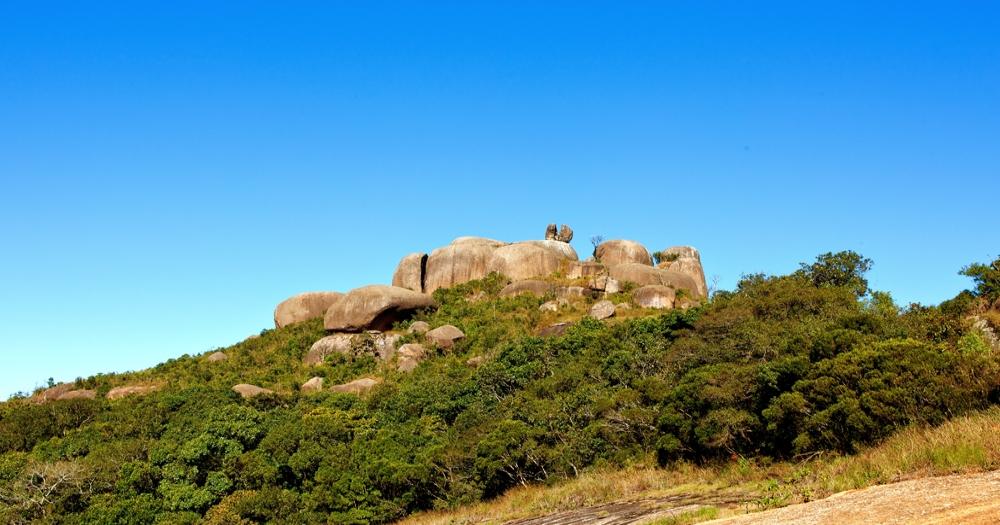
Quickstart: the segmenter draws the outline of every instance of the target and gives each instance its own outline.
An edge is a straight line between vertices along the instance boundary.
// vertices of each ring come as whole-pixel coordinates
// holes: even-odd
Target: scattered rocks
[[[427,356],[427,352],[423,345],[412,343],[401,345],[398,351],[397,369],[402,372],[410,372]]]
[[[674,289],[661,285],[648,285],[639,288],[633,292],[632,298],[636,305],[645,308],[668,309],[674,307],[676,293]]]
[[[465,338],[465,334],[459,329],[452,325],[444,325],[429,331],[425,335],[427,341],[443,349],[449,349],[453,347],[456,342]]]
[[[272,390],[249,384],[238,384],[232,387],[232,390],[238,393],[243,398],[250,398],[265,394],[273,394]]]
[[[147,394],[158,389],[159,387],[155,385],[135,385],[131,386],[124,386],[113,388],[106,394],[106,398],[110,400],[115,400],[130,396]]]
[[[615,304],[608,300],[602,300],[594,304],[589,311],[590,316],[596,319],[601,320],[609,318],[615,315]]]
[[[430,326],[427,322],[423,321],[416,321],[411,324],[407,330],[408,333],[413,334],[423,334],[430,330]]]
[[[356,332],[364,330],[386,330],[392,327],[393,323],[404,320],[420,309],[436,307],[436,304],[430,295],[399,287],[380,285],[371,285],[352,290],[332,303],[324,318],[324,325],[327,330],[345,332]]]
[[[307,381],[300,386],[300,391],[309,393],[314,392],[319,392],[323,390],[324,378],[320,377],[313,377]]]
[[[563,335],[572,324],[568,322],[559,322],[545,327],[538,331],[537,335],[544,337],[554,337]]]
[[[499,293],[501,297],[510,297],[525,294],[529,294],[541,297],[553,292],[554,288],[552,284],[548,282],[539,280],[524,280],[522,281],[516,281],[511,283],[502,289]]]
[[[596,258],[602,263],[608,266],[630,263],[642,264],[648,266],[652,266],[652,258],[648,251],[644,246],[637,242],[629,240],[609,240],[598,245],[595,251]]]
[[[338,385],[334,385],[329,390],[333,392],[353,394],[361,394],[370,391],[375,385],[379,384],[380,380],[372,378],[363,378]]]
[[[409,289],[418,292],[423,292],[423,278],[428,256],[423,253],[413,253],[404,257],[397,266],[392,278],[392,286]]]
[[[229,358],[224,352],[218,351],[211,354],[204,359],[210,363],[214,363],[224,361]]]
[[[276,329],[295,323],[315,318],[322,317],[331,304],[344,294],[337,292],[308,292],[293,296],[278,304],[274,312],[274,321]]]

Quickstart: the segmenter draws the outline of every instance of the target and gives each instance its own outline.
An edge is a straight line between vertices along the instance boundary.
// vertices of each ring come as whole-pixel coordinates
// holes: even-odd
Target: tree
[[[868,282],[864,276],[870,269],[873,261],[853,251],[848,250],[835,253],[829,252],[819,255],[813,264],[800,263],[800,269],[795,273],[810,279],[816,287],[831,286],[845,287],[852,290],[860,297],[866,295],[868,291]]]
[[[990,264],[974,263],[963,268],[959,274],[972,278],[976,285],[975,295],[985,299],[991,303],[1000,300],[1000,256]]]

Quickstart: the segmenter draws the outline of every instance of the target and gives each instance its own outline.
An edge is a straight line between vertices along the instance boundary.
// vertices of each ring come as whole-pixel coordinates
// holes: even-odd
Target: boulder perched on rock
[[[661,260],[658,266],[660,268],[679,272],[690,276],[698,287],[698,297],[707,298],[707,285],[703,268],[698,250],[689,246],[674,246],[660,252],[661,256]]]
[[[559,270],[565,262],[577,259],[575,252],[569,253],[572,248],[569,244],[553,241],[526,241],[500,247],[494,251],[487,265],[487,273],[497,272],[515,281],[547,276]]]
[[[427,351],[422,345],[413,343],[401,345],[398,351],[397,370],[404,372],[409,372],[416,368],[419,362],[423,360],[427,355]]]
[[[494,251],[505,243],[491,239],[476,237],[461,237],[456,239],[449,245],[432,251],[426,261],[423,282],[423,291],[429,294],[440,288],[447,288],[469,281],[483,278],[489,273],[487,266]]]
[[[289,298],[277,305],[274,312],[274,321],[276,329],[295,323],[315,318],[322,317],[331,304],[344,294],[337,292],[306,292]]]
[[[232,390],[238,393],[242,398],[250,398],[265,394],[270,394],[274,391],[254,385],[248,384],[238,384],[232,387]]]
[[[324,382],[324,378],[320,377],[313,377],[301,385],[300,390],[302,392],[318,392],[322,391]]]
[[[544,238],[546,240],[557,240],[558,234],[558,228],[557,224],[551,223],[553,224],[548,224],[546,230]]]
[[[407,330],[408,333],[413,334],[423,334],[430,330],[430,326],[427,322],[423,321],[416,321],[411,324]]]
[[[419,292],[423,292],[423,282],[426,263],[428,256],[423,253],[413,253],[404,257],[397,266],[392,278],[392,286],[404,288]]]
[[[124,386],[113,388],[106,394],[106,398],[110,400],[115,400],[130,396],[147,394],[158,389],[159,387],[155,385],[135,385],[131,386]]]
[[[303,359],[303,364],[308,365],[318,365],[323,363],[327,356],[336,353],[345,354],[350,354],[352,350],[354,341],[355,334],[338,333],[330,335],[322,338],[314,343]]]
[[[636,263],[630,263],[612,266],[609,270],[611,276],[621,282],[632,282],[639,286],[654,285],[662,285],[674,288],[676,290],[686,290],[693,298],[704,298],[698,291],[698,287],[694,279],[687,275],[676,271],[660,269]]]
[[[589,311],[590,316],[596,319],[601,320],[609,318],[615,315],[615,304],[608,300],[602,300],[594,304]]]
[[[369,391],[380,382],[378,379],[370,378],[363,378],[338,385],[334,385],[329,390],[333,392],[353,394],[361,394]]]
[[[510,297],[524,294],[528,294],[542,297],[554,291],[553,285],[549,282],[538,280],[524,280],[522,281],[514,281],[502,289],[499,295],[502,297]]]
[[[648,251],[644,246],[637,242],[629,240],[610,240],[604,242],[597,246],[595,253],[597,260],[608,266],[630,263],[642,264],[651,267],[653,263],[652,258]]]
[[[465,334],[459,329],[452,325],[444,325],[429,331],[425,335],[426,340],[442,349],[450,349],[456,342],[465,338]]]
[[[213,363],[220,362],[229,358],[225,353],[220,351],[216,351],[205,358],[206,362]]]
[[[573,230],[568,225],[562,224],[556,239],[561,242],[568,243],[572,241],[574,234]]]
[[[429,295],[404,288],[381,285],[372,285],[352,290],[332,303],[324,317],[324,325],[327,330],[345,332],[356,332],[364,330],[387,330],[396,322],[405,320],[418,310],[433,307],[437,304]]]
[[[645,308],[668,309],[673,308],[676,294],[674,289],[661,285],[647,285],[634,290],[632,298],[636,305]]]

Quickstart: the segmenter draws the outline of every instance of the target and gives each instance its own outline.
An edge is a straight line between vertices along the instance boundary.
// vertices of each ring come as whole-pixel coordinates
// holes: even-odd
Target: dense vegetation
[[[64,523],[361,523],[390,521],[420,509],[441,508],[497,496],[512,486],[568,478],[594,467],[624,465],[653,458],[662,465],[678,460],[711,463],[752,456],[783,458],[820,451],[851,453],[913,423],[939,423],[958,414],[1000,402],[1000,357],[969,324],[967,316],[996,300],[998,262],[966,268],[977,288],[937,307],[898,307],[886,293],[869,291],[864,275],[872,262],[852,252],[823,255],[789,276],[747,275],[732,292],[718,292],[708,305],[684,311],[643,311],[608,323],[582,318],[560,337],[533,337],[537,328],[558,319],[539,311],[540,297],[499,298],[503,281],[497,276],[435,293],[442,307],[419,317],[434,326],[451,322],[469,335],[453,350],[428,359],[409,375],[396,372],[362,349],[354,356],[333,356],[322,366],[307,368],[300,361],[312,342],[324,335],[318,320],[267,332],[225,350],[231,359],[215,364],[188,355],[139,373],[92,377],[78,382],[103,394],[118,384],[158,384],[160,391],[115,401],[82,399],[41,404],[19,398],[0,405],[0,521]],[[367,374],[380,375],[385,381],[365,397],[332,393],[301,394],[296,387],[314,374],[338,383]],[[267,386],[278,393],[242,400],[229,387],[245,382]],[[466,362],[473,356],[484,357],[477,367]],[[562,318],[586,311],[582,304]]]

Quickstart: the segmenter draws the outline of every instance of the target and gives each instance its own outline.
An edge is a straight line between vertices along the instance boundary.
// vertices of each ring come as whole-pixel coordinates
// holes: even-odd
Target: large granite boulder
[[[322,317],[331,304],[344,294],[337,292],[306,292],[287,299],[276,306],[274,313],[275,328],[280,328],[290,324],[316,318]]]
[[[435,250],[427,257],[425,267],[423,279],[423,291],[429,294],[440,288],[446,288],[469,281],[484,278],[489,272],[487,268],[494,251],[505,243],[491,239],[476,237],[461,237],[456,239],[449,245]]]
[[[211,363],[221,362],[227,360],[228,356],[224,352],[216,351],[206,357],[204,361]]]
[[[693,247],[687,246],[674,246],[660,252],[661,256],[661,260],[657,267],[678,272],[688,275],[694,279],[698,289],[699,296],[704,298],[708,295],[706,279],[698,250]]]
[[[556,241],[526,241],[500,247],[494,251],[487,265],[487,273],[496,272],[502,274],[515,281],[547,276],[561,269],[564,263],[577,260],[576,253],[569,244]]]
[[[637,242],[629,240],[609,240],[598,245],[595,251],[595,255],[598,261],[608,266],[630,263],[642,264],[648,266],[652,266],[653,262],[650,254],[646,248],[641,244]]]
[[[332,303],[324,317],[324,325],[327,330],[345,332],[357,332],[365,330],[386,330],[392,327],[393,323],[404,320],[420,309],[436,307],[436,304],[430,295],[399,287],[380,285],[372,285],[352,290]]]
[[[411,372],[427,355],[427,351],[423,345],[412,343],[401,345],[398,352],[397,369],[402,372]]]
[[[131,386],[124,386],[113,388],[106,394],[106,398],[110,400],[115,400],[130,396],[147,394],[160,388],[156,385],[133,385]]]
[[[677,290],[684,290],[695,299],[703,299],[704,297],[699,291],[697,284],[693,278],[688,275],[676,271],[660,269],[637,263],[628,263],[610,267],[609,272],[610,276],[620,282],[632,282],[639,286],[660,285],[671,287]]]
[[[599,320],[607,319],[615,315],[615,304],[608,300],[601,300],[593,305],[589,311],[589,316]]]
[[[301,385],[300,390],[302,392],[318,392],[322,391],[324,382],[324,378],[320,377],[313,377]]]
[[[413,253],[404,257],[397,266],[392,278],[392,286],[404,288],[419,292],[423,292],[423,283],[425,267],[428,256],[423,253]]]
[[[303,359],[303,364],[309,366],[322,364],[328,355],[338,353],[347,355],[351,353],[353,348],[355,334],[340,333],[330,335],[320,339],[313,344]]]
[[[673,308],[676,295],[675,290],[666,286],[660,285],[648,285],[639,288],[633,292],[632,300],[638,306],[646,308],[667,309]]]
[[[354,394],[356,395],[364,393],[369,391],[380,382],[378,379],[372,378],[363,378],[338,385],[334,385],[329,390],[333,392]]]
[[[601,263],[594,261],[584,261],[580,262],[573,262],[569,264],[566,277],[572,279],[602,275],[607,273],[607,268]]]

